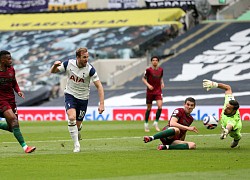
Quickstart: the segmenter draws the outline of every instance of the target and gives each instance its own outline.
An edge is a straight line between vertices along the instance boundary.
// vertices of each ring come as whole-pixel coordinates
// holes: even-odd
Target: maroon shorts
[[[0,101],[0,117],[4,117],[3,114],[6,110],[11,109],[13,109],[11,110],[15,113],[13,114],[17,114],[17,112],[16,104],[14,101],[13,103],[5,101]]]
[[[152,104],[152,103],[155,99],[157,101],[158,100],[162,100],[163,98],[162,99],[162,94],[147,94],[146,97],[146,104]]]

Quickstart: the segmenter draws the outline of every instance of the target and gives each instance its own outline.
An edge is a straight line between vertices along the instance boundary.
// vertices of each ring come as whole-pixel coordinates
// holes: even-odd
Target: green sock
[[[156,113],[156,122],[158,122],[162,111],[162,109],[158,109]]]
[[[8,126],[9,125],[5,122],[0,122],[0,129],[2,129],[8,131],[9,131]]]
[[[158,133],[153,136],[155,140],[156,139],[164,138],[175,135],[175,130],[173,129],[167,129]]]
[[[21,146],[24,147],[26,144],[23,137],[21,131],[20,133],[20,128],[19,127],[15,127],[14,129],[13,127],[13,133],[15,137]]]
[[[149,116],[150,114],[150,110],[146,110],[145,117],[145,122],[148,123]]]
[[[178,144],[174,145],[169,145],[169,149],[189,149],[189,148],[188,144]]]

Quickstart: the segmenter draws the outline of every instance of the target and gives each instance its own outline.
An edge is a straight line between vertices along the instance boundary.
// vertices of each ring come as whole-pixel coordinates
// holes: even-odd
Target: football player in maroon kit
[[[198,130],[195,126],[191,126],[192,123],[194,119],[191,115],[191,113],[195,107],[196,103],[195,104],[195,99],[191,97],[189,97],[185,100],[184,104],[184,108],[178,108],[174,110],[169,121],[167,126],[164,127],[162,131],[152,136],[144,136],[144,142],[147,143],[156,139],[160,139],[162,143],[162,144],[158,146],[158,150],[183,149],[195,149],[197,145],[193,142],[185,141],[186,133],[188,131],[192,131],[198,134]]]
[[[2,117],[6,119],[6,123],[5,121],[0,122],[0,129],[1,129],[12,132],[19,143],[22,147],[25,153],[29,153],[33,152],[36,148],[37,147],[31,147],[26,144],[23,137],[19,126],[17,110],[14,91],[21,97],[24,98],[24,94],[21,92],[15,76],[15,71],[12,65],[12,60],[10,52],[3,50],[1,51],[0,52],[0,117]]]
[[[146,69],[146,70],[142,79],[143,83],[147,86],[146,99],[147,109],[145,113],[145,122],[144,124],[145,132],[149,132],[150,130],[149,131],[148,121],[150,113],[152,106],[152,102],[155,100],[157,104],[158,108],[156,114],[156,118],[153,124],[153,125],[157,131],[161,131],[160,130],[158,126],[158,122],[161,114],[163,101],[162,100],[162,89],[164,88],[163,75],[163,68],[159,67],[159,59],[156,55],[151,58],[151,62],[152,66]]]

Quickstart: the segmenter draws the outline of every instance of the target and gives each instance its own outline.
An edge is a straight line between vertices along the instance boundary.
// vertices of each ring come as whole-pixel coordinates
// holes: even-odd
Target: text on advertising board
[[[56,120],[58,121],[62,121],[67,119],[66,117],[65,110],[63,109],[51,109],[53,110],[47,109],[38,109],[40,110],[32,109],[21,109],[23,110],[18,110],[18,116],[19,120],[26,121],[52,121]]]
[[[145,110],[147,109],[138,109],[134,108],[136,109],[113,109],[113,114],[114,120],[122,121],[139,120],[145,120]],[[168,109],[162,109],[162,111],[161,115],[160,120],[168,120]],[[149,118],[149,120],[154,120],[156,117],[156,113],[157,109],[152,109]]]

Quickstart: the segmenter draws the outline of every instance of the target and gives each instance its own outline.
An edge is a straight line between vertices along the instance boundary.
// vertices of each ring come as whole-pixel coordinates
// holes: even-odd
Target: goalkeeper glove
[[[206,88],[207,92],[208,91],[212,88],[217,88],[218,87],[218,83],[216,82],[205,79],[203,81],[203,88]]]

